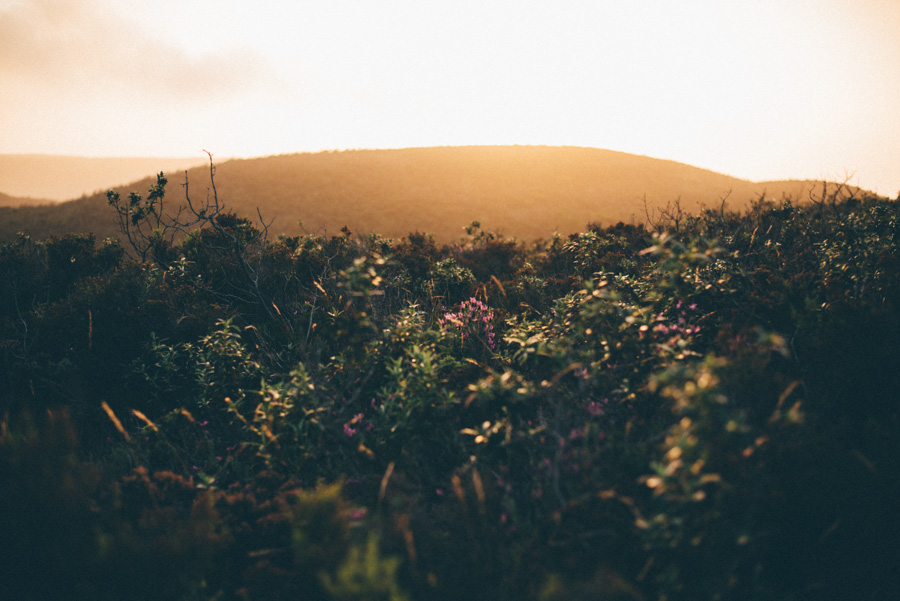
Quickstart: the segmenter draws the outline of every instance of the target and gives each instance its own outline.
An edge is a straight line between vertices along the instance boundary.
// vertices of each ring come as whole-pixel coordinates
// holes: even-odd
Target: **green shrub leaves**
[[[116,243],[75,236],[38,242],[26,238],[0,248],[0,417],[2,585],[26,591],[15,598],[320,599],[743,599],[892,598],[900,595],[892,546],[900,537],[895,501],[900,493],[900,412],[896,392],[900,384],[900,215],[896,203],[875,198],[812,206],[759,202],[745,216],[713,211],[681,216],[671,231],[620,224],[526,246],[473,226],[458,244],[440,246],[421,232],[400,240],[314,235],[268,239],[266,228],[215,209],[182,237],[161,238],[143,226],[161,213],[165,182],[162,178],[147,199],[109,197],[140,244],[137,262]]]

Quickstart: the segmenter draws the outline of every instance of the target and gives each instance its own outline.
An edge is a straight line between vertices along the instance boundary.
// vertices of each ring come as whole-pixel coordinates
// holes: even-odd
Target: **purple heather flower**
[[[586,408],[587,411],[590,415],[595,417],[603,415],[605,412],[605,406],[609,400],[605,399],[600,402],[595,401],[591,401]]]

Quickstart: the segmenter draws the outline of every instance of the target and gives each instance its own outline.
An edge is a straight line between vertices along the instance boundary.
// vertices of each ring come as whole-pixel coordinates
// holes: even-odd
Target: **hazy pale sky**
[[[844,179],[892,197],[900,191],[900,4],[897,0],[461,0],[447,1],[413,0],[0,0],[0,153],[43,153],[91,156],[200,156],[203,147],[220,156],[253,156],[311,150],[481,144],[543,144],[599,147],[676,160],[751,180],[791,178]]]

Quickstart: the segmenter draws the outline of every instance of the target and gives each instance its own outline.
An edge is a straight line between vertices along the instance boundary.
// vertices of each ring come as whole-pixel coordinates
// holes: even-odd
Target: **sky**
[[[751,180],[820,179],[846,181],[894,198],[900,193],[900,5],[897,0],[284,0],[0,0],[0,153],[35,153],[106,157],[117,156],[203,157],[202,148],[219,157],[245,157],[318,150],[495,144],[594,146],[678,161]]]

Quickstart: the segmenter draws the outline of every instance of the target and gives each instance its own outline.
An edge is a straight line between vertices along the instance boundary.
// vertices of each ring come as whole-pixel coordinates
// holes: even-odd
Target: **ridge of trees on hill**
[[[722,205],[694,213],[672,202],[643,223],[621,223],[533,241],[513,240],[472,222],[455,242],[443,244],[421,231],[396,238],[340,232],[275,235],[265,223],[226,211],[218,200],[216,169],[209,164],[210,196],[185,190],[192,203],[180,214],[167,210],[163,175],[142,194],[108,194],[107,210],[120,220],[123,243],[80,233],[40,240],[25,235],[0,247],[0,569],[0,589],[17,599],[128,599],[501,600],[900,599],[896,547],[900,532],[896,501],[900,493],[900,369],[900,202],[852,193],[814,197],[807,203],[760,200],[740,214]]]

